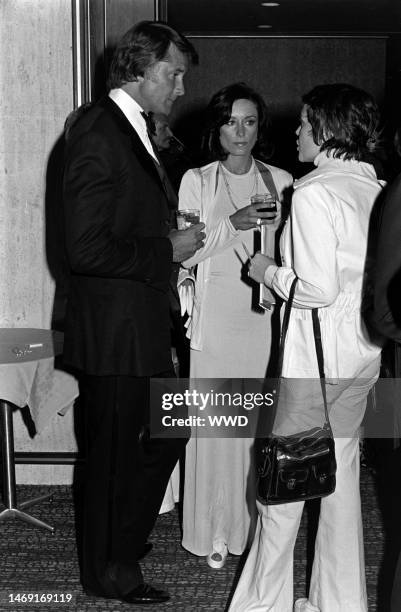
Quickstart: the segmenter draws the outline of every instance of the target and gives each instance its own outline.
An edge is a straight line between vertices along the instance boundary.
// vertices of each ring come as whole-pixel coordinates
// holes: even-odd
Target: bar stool
[[[42,495],[18,504],[16,490],[13,419],[12,414],[14,404],[8,399],[2,396],[3,391],[0,389],[1,444],[2,446],[4,501],[5,508],[0,512],[0,522],[8,518],[16,518],[39,527],[46,529],[53,533],[55,528],[23,511],[23,510],[41,501],[52,498],[52,494]],[[62,352],[63,340],[63,334],[51,330],[28,328],[14,328],[10,329],[0,329],[0,364],[15,364],[16,368],[20,364],[26,362],[33,362],[54,356]]]

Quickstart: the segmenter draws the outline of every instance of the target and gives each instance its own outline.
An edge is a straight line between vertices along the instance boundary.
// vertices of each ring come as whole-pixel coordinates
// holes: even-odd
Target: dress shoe
[[[304,612],[304,605],[306,604],[307,600],[307,598],[302,598],[297,600],[296,600],[294,604],[294,612]]]
[[[118,598],[122,601],[128,603],[141,605],[162,603],[167,601],[171,598],[167,591],[160,589],[154,587],[146,583],[143,583],[128,593]]]
[[[152,549],[153,548],[153,544],[150,542],[146,542],[142,550],[139,554],[138,556],[138,560],[140,560],[144,558]]]
[[[206,559],[209,566],[213,569],[220,569],[224,567],[227,557],[228,553],[227,546],[224,542],[219,542],[214,544],[212,552],[208,555]]]
[[[319,612],[320,610],[321,609],[311,604],[307,598],[302,598],[297,600],[296,599],[294,606],[294,612]]]
[[[142,605],[163,603],[169,600],[170,596],[167,591],[156,588],[146,583],[142,583],[124,595],[108,595],[91,590],[92,589],[85,588],[85,592],[88,596],[101,598],[104,599],[116,599],[126,603]]]

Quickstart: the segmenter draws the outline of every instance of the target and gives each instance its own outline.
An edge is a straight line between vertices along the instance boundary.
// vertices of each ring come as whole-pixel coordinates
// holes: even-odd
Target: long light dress
[[[270,357],[271,337],[271,312],[252,309],[252,284],[241,276],[243,265],[247,258],[243,243],[252,254],[260,238],[258,230],[240,231],[226,248],[216,246],[216,252],[210,258],[210,265],[202,294],[202,350],[191,349],[190,378],[264,378]],[[196,433],[187,444],[185,477],[183,524],[183,546],[196,555],[208,555],[213,550],[213,544],[225,542],[230,553],[241,555],[253,533],[251,517],[255,519],[254,471],[251,466],[253,440],[245,438],[197,438]],[[258,171],[255,186],[255,170],[253,164],[248,174],[236,175],[225,170],[234,202],[240,208],[249,205],[252,193],[266,193],[267,189]],[[206,233],[234,212],[223,177],[219,175],[217,189],[206,223]],[[190,195],[184,180],[180,194],[180,206],[187,207]],[[291,176],[285,173],[287,183],[291,183]],[[203,255],[198,252],[197,257],[201,259]]]

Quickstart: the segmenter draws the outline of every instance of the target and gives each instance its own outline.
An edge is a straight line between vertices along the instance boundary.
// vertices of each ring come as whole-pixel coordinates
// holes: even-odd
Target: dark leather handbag
[[[287,436],[276,436],[264,439],[259,446],[259,455],[257,459],[257,500],[264,505],[271,505],[287,503],[327,496],[334,492],[336,483],[336,465],[334,441],[328,414],[327,405],[320,326],[317,309],[312,309],[312,319],[325,417],[325,421],[323,427],[317,427],[295,434]],[[280,382],[285,341],[297,278],[292,284],[283,320],[278,363],[278,386]],[[278,388],[276,392],[275,410],[280,394]]]

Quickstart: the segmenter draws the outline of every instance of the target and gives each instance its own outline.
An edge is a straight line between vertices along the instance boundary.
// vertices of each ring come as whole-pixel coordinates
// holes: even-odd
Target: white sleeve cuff
[[[278,266],[274,265],[270,265],[266,268],[264,276],[264,283],[267,287],[272,288],[273,280],[276,273],[278,269]]]
[[[195,282],[195,280],[194,267],[186,268],[182,268],[184,267],[180,266],[178,275],[177,284],[178,289],[182,284],[184,281],[189,280],[193,282]]]

